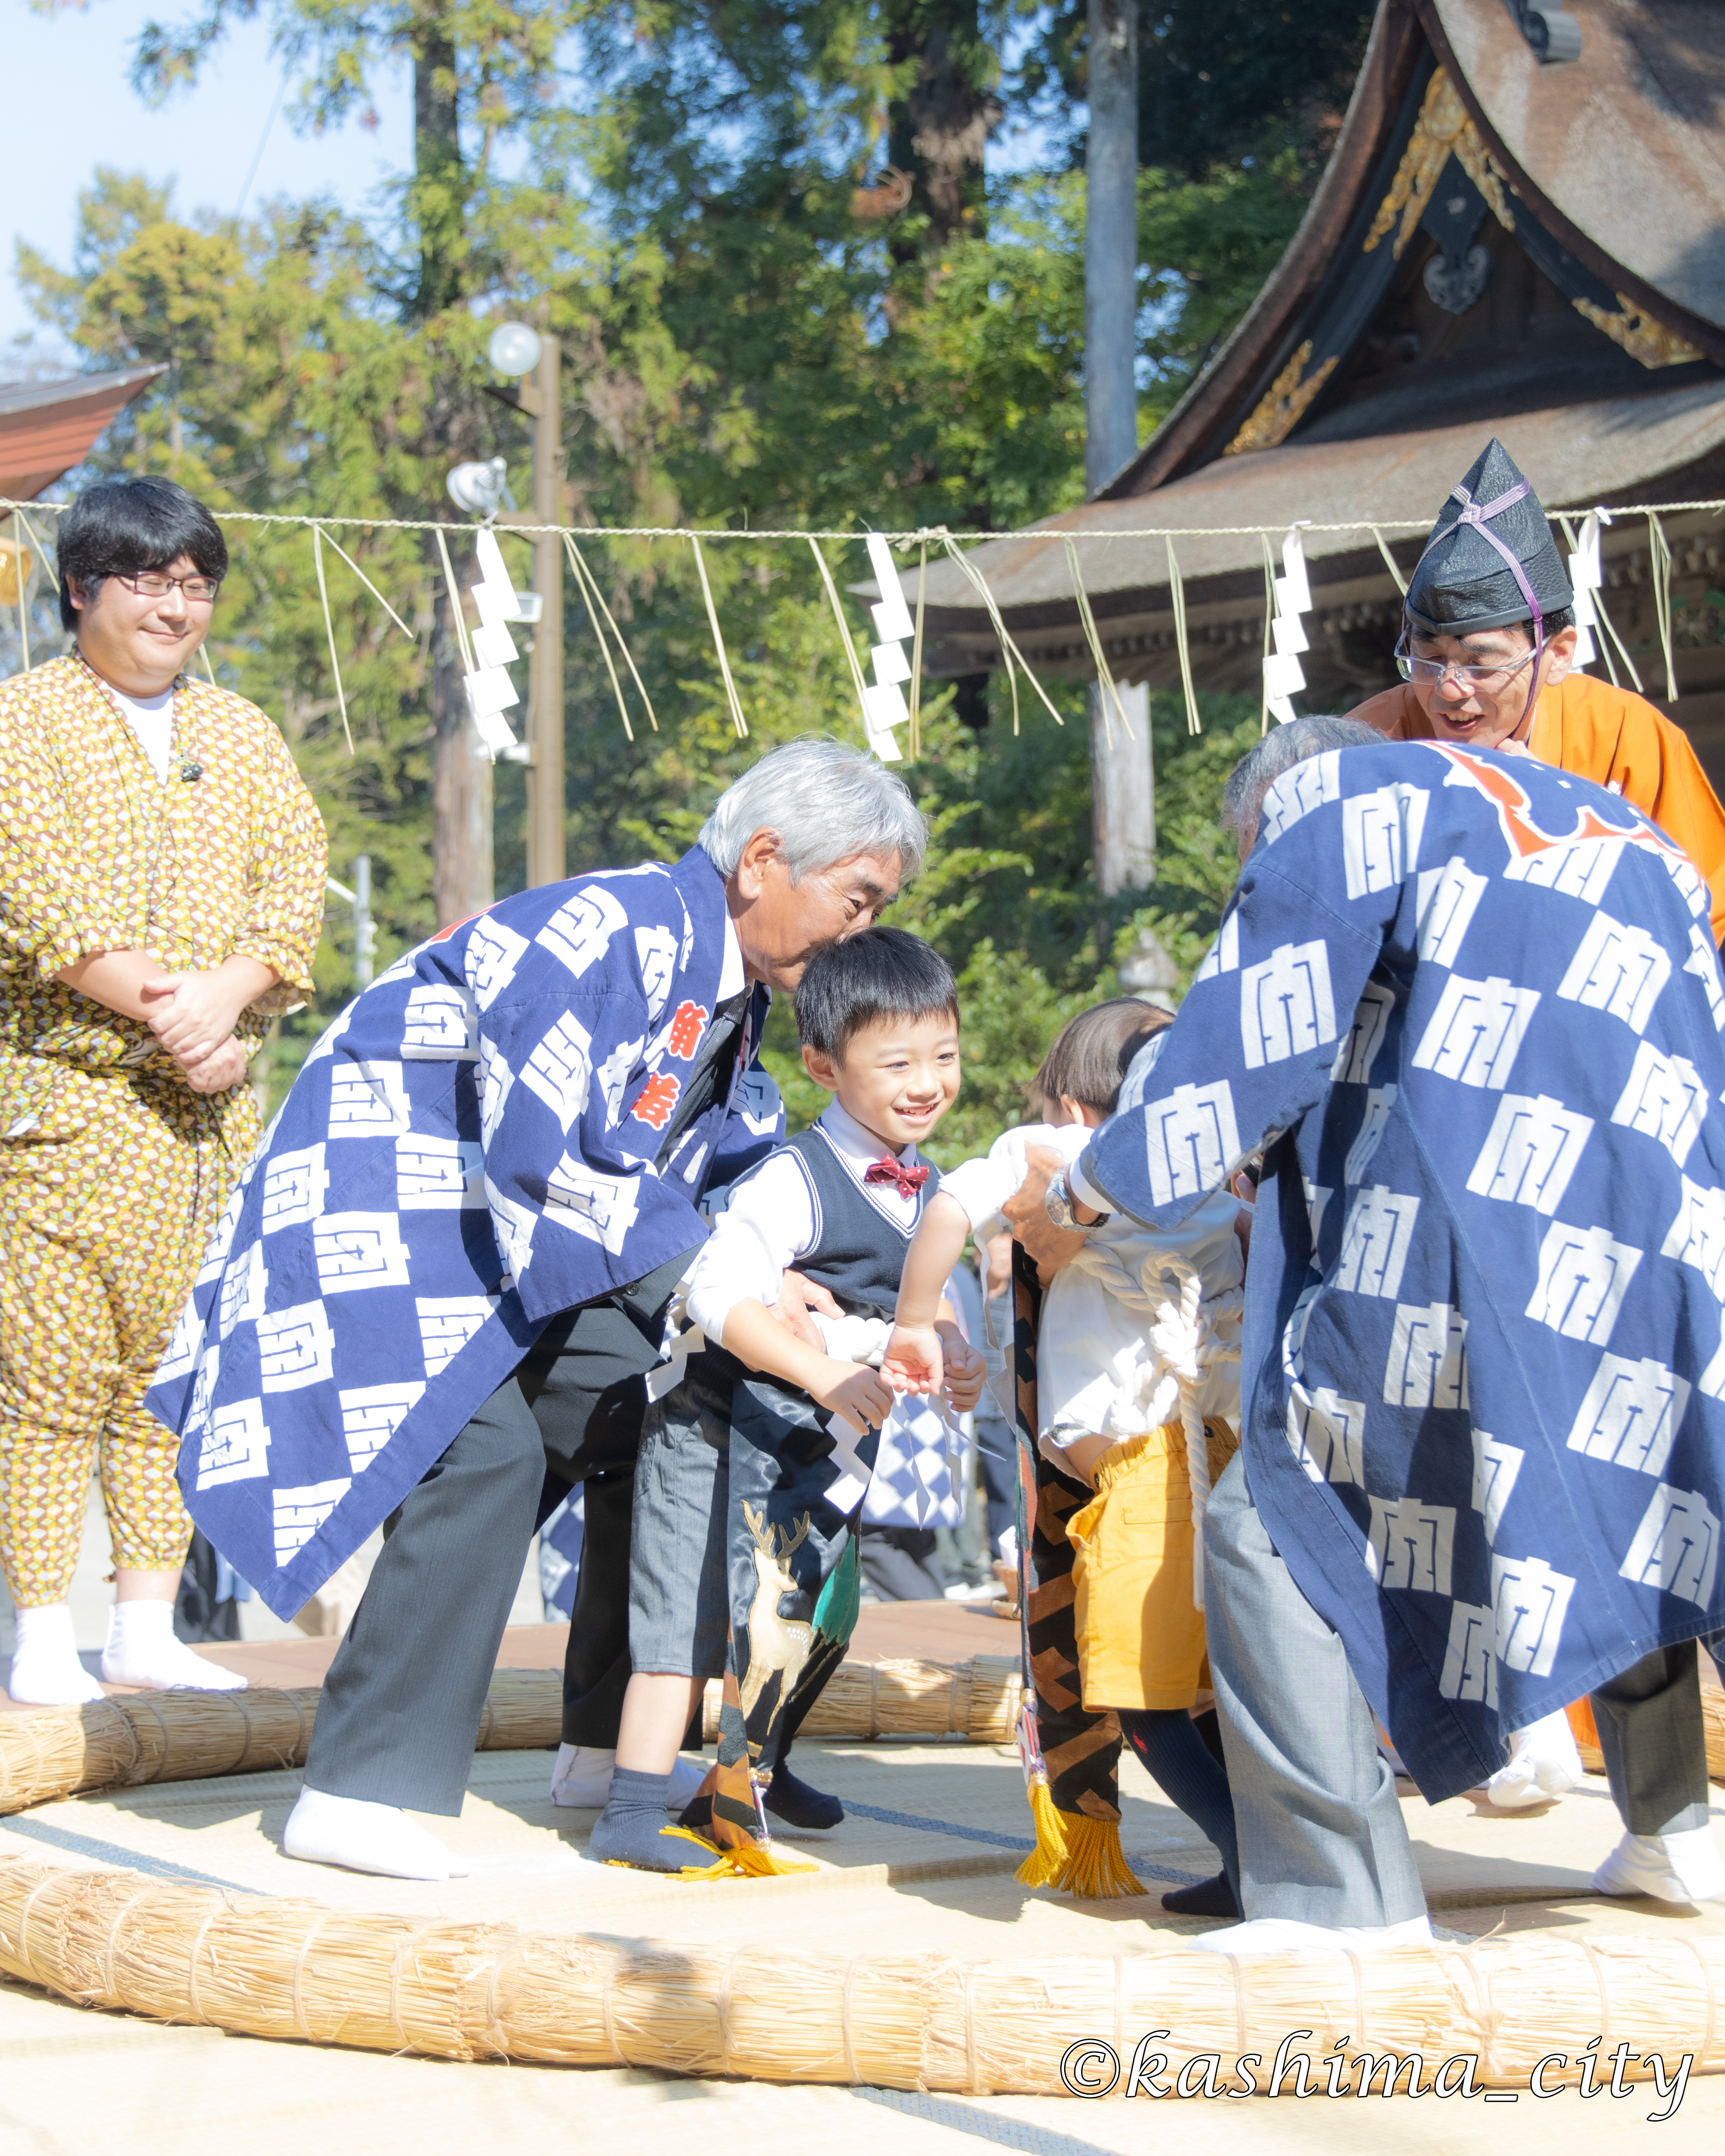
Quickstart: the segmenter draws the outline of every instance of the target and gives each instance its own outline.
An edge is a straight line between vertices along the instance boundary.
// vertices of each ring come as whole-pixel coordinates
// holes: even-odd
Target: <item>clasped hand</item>
[[[142,981],[139,989],[146,1023],[163,1048],[180,1066],[192,1091],[208,1094],[226,1090],[243,1080],[248,1065],[244,1048],[234,1036],[234,1029],[246,1007],[273,982],[274,975],[254,961],[234,957],[212,968],[161,973]]]
[[[943,1392],[954,1411],[963,1414],[974,1407],[982,1392],[986,1368],[983,1357],[966,1342],[956,1324],[944,1319],[926,1326],[896,1325],[883,1354],[880,1375],[896,1393],[927,1396]]]

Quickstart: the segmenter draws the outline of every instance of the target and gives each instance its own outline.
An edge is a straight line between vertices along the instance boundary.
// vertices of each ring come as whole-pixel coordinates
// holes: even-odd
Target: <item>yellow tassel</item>
[[[1027,1791],[1036,1831],[1036,1845],[1014,1875],[1019,1882],[1032,1887],[1055,1883],[1068,1860],[1065,1818],[1055,1804],[1046,1776],[1040,1771],[1032,1775]]]
[[[1147,1890],[1132,1872],[1122,1850],[1118,1823],[1068,1814],[1063,1816],[1066,1849],[1065,1862],[1050,1884],[1083,1899],[1122,1898],[1144,1895]]]
[[[776,1876],[814,1872],[819,1866],[777,1858],[769,1849],[747,1844],[721,1849],[687,1828],[666,1828],[665,1832],[687,1840],[713,1856],[716,1861],[707,1866],[685,1866],[678,1876],[688,1880],[714,1880],[726,1876],[748,1877]]]

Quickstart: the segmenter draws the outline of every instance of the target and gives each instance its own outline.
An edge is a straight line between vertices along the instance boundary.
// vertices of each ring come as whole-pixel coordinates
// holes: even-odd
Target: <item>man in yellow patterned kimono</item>
[[[60,604],[76,650],[0,685],[0,1557],[18,1623],[8,1690],[18,1702],[68,1704],[100,1694],[78,1661],[66,1596],[76,1565],[92,1465],[98,1463],[113,1545],[116,1597],[101,1668],[108,1681],[153,1686],[241,1685],[177,1641],[171,1619],[191,1527],[175,1486],[176,1439],[141,1405],[233,1184],[259,1134],[245,1065],[273,1017],[308,993],[321,919],[326,848],[320,816],[275,726],[252,704],[189,677],[227,566],[226,546],[209,511],[172,481],[139,478],[86,490],[59,527]]]

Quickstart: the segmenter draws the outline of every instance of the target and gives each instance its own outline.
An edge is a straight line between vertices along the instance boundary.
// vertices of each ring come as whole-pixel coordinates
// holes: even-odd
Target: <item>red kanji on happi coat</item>
[[[631,1108],[632,1116],[659,1131],[664,1131],[680,1092],[680,1081],[673,1075],[660,1073],[650,1077]]]
[[[686,1000],[680,1004],[673,1016],[666,1042],[668,1052],[680,1060],[690,1060],[695,1054],[709,1017],[706,1009],[691,1001]]]

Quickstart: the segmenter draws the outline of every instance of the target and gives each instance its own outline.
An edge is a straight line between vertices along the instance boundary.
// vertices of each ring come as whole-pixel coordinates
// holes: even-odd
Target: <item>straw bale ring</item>
[[[283,1690],[254,1686],[240,1692],[183,1691],[121,1696],[85,1706],[0,1713],[0,1816],[82,1791],[302,1766],[321,1696],[316,1687]],[[1022,1688],[1014,1657],[979,1657],[955,1667],[912,1660],[842,1665],[809,1719],[810,1735],[839,1739],[956,1734],[978,1743],[1012,1742]],[[526,1669],[495,1671],[483,1707],[476,1751],[554,1748],[561,1733],[562,1686],[555,1671]],[[718,1686],[712,1686],[706,1706],[709,1741],[716,1734]]]
[[[869,1958],[525,1932],[510,1927],[435,1922],[156,1884],[128,1871],[85,1872],[0,1860],[0,1969],[85,2004],[259,2035],[465,2060],[501,2057],[572,2065],[650,2066],[680,2073],[998,2094],[1061,2094],[1060,2060],[1070,2043],[1110,2043],[1127,2078],[1140,2036],[1168,2055],[1158,2076],[1192,2070],[1245,2094],[1238,2061],[1255,2061],[1258,2090],[1286,2039],[1312,2061],[1322,2088],[1326,2056],[1340,2050],[1348,2085],[1419,2053],[1429,2082],[1441,2061],[1474,2055],[1480,2086],[1525,2087],[1535,2062],[1558,2051],[1575,2060],[1594,2032],[1605,2055],[1616,2040],[1694,2060],[1692,2071],[1725,2071],[1725,1937],[1567,1938],[1528,1933],[1456,1947],[1410,1948],[1368,1960],[1344,1952],[1244,1960],[1188,1952],[968,1962],[931,1956]],[[1568,2064],[1546,2069],[1546,2087],[1579,2077]]]
[[[250,1690],[241,1693],[190,1691],[112,1697],[74,1708],[50,1708],[0,1715],[0,1815],[83,1790],[265,1770],[302,1763],[316,1713],[318,1691],[313,1688],[295,1691]]]

